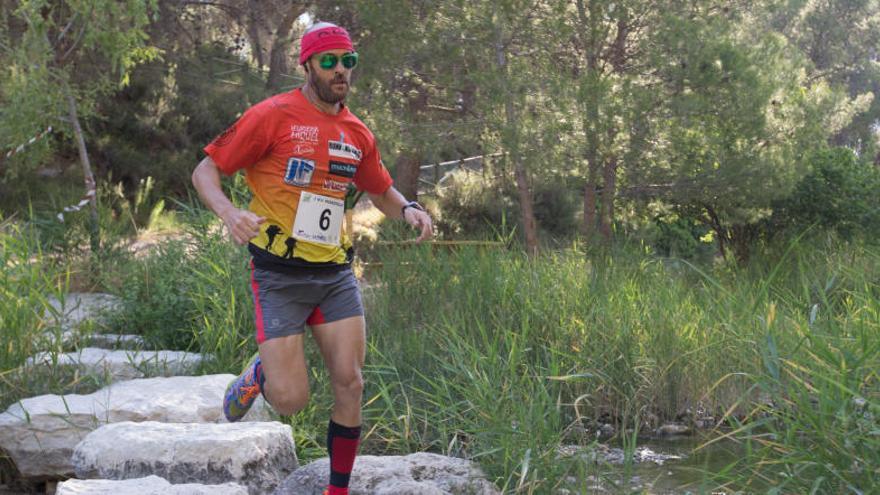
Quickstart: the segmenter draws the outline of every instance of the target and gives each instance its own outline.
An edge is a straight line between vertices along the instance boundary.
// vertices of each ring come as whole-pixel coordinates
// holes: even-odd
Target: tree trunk
[[[731,246],[735,257],[738,263],[743,264],[747,263],[750,258],[752,248],[758,240],[759,236],[759,230],[754,225],[743,224],[739,225],[735,225],[731,227]]]
[[[264,24],[261,18],[262,14],[256,0],[249,0],[248,5],[248,11],[245,15],[247,20],[244,23],[251,47],[251,55],[258,68],[262,69],[265,65],[264,54],[264,50],[261,33],[261,29]]]
[[[584,214],[582,232],[587,242],[590,242],[596,233],[597,215],[598,166],[594,165],[595,158],[591,159],[588,158],[589,165],[587,182],[584,188],[583,212]]]
[[[706,205],[702,205],[706,211],[708,219],[706,222],[713,230],[718,238],[719,248],[719,252],[723,260],[726,259],[726,249],[729,239],[727,230],[723,227],[717,214],[712,206]]]
[[[618,165],[618,158],[613,155],[606,161],[603,172],[603,186],[602,193],[599,231],[602,235],[606,243],[610,243],[612,235],[612,230],[613,214],[614,210],[613,206],[616,189],[616,177]]]
[[[408,143],[405,144],[395,163],[395,169],[396,177],[395,184],[399,191],[409,200],[416,201],[418,194],[418,182],[420,175],[420,167],[423,160],[421,145],[415,133],[411,132],[406,134]],[[424,119],[424,113],[428,105],[428,92],[426,87],[419,82],[407,78],[400,82],[404,91],[408,96],[406,100],[406,119],[412,123],[412,128],[418,128]]]
[[[520,156],[518,129],[519,125],[513,100],[510,90],[510,82],[508,67],[506,60],[506,50],[501,26],[497,27],[496,51],[497,63],[503,78],[503,87],[505,95],[505,107],[506,127],[502,141],[513,164],[515,177],[526,244],[527,253],[534,258],[538,253],[538,244],[537,223],[534,215],[533,204],[528,176]]]
[[[583,214],[584,213],[582,232],[588,244],[592,242],[596,232],[598,207],[597,202],[598,183],[599,177],[598,138],[595,127],[599,121],[598,98],[595,89],[587,92],[587,96],[583,102],[583,115],[582,124],[586,139],[586,147],[584,154],[588,167],[587,181],[584,187]],[[591,2],[589,16],[583,0],[577,0],[576,6],[581,27],[576,33],[579,46],[585,53],[587,61],[586,74],[576,76],[581,78],[580,85],[599,78],[600,74],[598,65],[599,53],[598,41],[599,31],[596,25],[597,12],[595,4]]]
[[[69,88],[65,87],[65,91],[68,102],[69,117],[73,127],[82,166],[86,191],[86,195],[90,197],[90,243],[93,256],[100,250],[100,241],[97,204],[96,184],[90,163],[81,126],[78,118],[75,99],[71,93]]]
[[[516,182],[518,194],[520,202],[520,207],[526,241],[526,248],[529,255],[535,257],[538,253],[538,244],[537,225],[533,209],[533,203],[527,174],[520,158],[517,156],[513,157]]]
[[[528,176],[520,155],[517,135],[510,140],[509,155],[513,165],[526,244],[527,253],[531,256],[536,256],[538,252],[538,243],[537,224],[534,214],[533,203]],[[517,133],[516,127],[517,123],[516,112],[512,102],[509,97],[505,103],[506,119],[506,124],[511,133]]]
[[[288,58],[289,43],[284,40],[280,40],[276,39],[271,50],[269,60],[269,72],[266,84],[266,88],[274,93],[279,92],[284,85],[284,76],[289,73]]]
[[[269,72],[266,85],[267,89],[276,92],[281,90],[285,85],[285,77],[289,76],[290,71],[288,61],[291,51],[292,42],[291,38],[293,25],[295,21],[301,13],[301,9],[296,9],[291,6],[279,23],[272,38],[272,44],[269,59]]]
[[[419,151],[403,149],[395,161],[395,186],[404,197],[412,201],[417,201],[418,191],[418,182],[420,174],[421,154]]]

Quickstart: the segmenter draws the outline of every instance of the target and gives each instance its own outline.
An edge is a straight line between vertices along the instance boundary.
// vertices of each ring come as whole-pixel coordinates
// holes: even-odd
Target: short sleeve
[[[226,175],[231,175],[237,171],[252,165],[262,159],[270,149],[272,140],[270,136],[272,125],[267,107],[261,104],[257,104],[246,111],[241,118],[203,149],[217,165],[218,169]]]
[[[372,194],[383,194],[393,183],[389,173],[382,162],[379,152],[375,145],[375,141],[371,140],[370,145],[359,166],[353,180],[356,187],[361,190],[364,190]]]

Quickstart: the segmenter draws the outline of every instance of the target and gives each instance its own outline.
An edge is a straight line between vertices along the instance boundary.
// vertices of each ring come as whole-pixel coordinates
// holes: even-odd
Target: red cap
[[[301,49],[299,59],[300,65],[304,64],[311,55],[325,51],[336,49],[354,50],[353,44],[347,31],[343,28],[331,23],[321,22],[310,27],[303,36],[301,42]]]

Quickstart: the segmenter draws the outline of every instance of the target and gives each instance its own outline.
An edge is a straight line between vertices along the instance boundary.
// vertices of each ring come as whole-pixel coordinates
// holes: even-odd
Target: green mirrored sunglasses
[[[340,61],[345,69],[352,69],[358,64],[358,52],[350,52],[342,55],[341,57],[334,54],[328,53],[322,55],[318,58],[319,66],[325,70],[330,70],[336,67],[337,63]]]

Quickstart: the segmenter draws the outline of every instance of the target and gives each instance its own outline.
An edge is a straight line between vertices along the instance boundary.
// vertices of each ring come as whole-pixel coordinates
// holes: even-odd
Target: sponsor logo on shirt
[[[306,187],[310,184],[315,167],[315,161],[297,157],[292,157],[288,159],[287,168],[284,178],[286,183],[301,187]]]
[[[337,141],[332,140],[328,142],[328,151],[330,156],[333,157],[351,159],[360,161],[362,154],[361,150],[350,144],[346,143],[343,140]]]
[[[348,183],[344,182],[337,181],[332,179],[325,179],[323,183],[323,188],[327,190],[339,192],[345,192],[348,187]]]
[[[303,143],[299,143],[294,145],[292,152],[298,155],[310,155],[314,153],[316,149],[312,145]]]
[[[329,170],[330,174],[349,178],[353,178],[357,170],[357,166],[352,164],[339,162],[331,161],[329,165]]]
[[[319,140],[319,130],[317,126],[291,125],[290,139],[295,142],[304,143],[310,143],[317,144]]]

